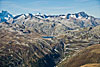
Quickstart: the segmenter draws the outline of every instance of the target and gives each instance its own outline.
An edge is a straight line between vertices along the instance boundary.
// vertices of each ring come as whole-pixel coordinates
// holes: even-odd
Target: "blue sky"
[[[93,16],[98,17],[100,18],[100,0],[0,0],[0,11],[2,10],[6,10],[10,12],[11,14],[15,14],[30,13],[34,13],[32,14],[36,13],[41,12],[39,13],[48,14],[61,14],[72,13],[76,13],[82,11],[86,12],[88,14]]]

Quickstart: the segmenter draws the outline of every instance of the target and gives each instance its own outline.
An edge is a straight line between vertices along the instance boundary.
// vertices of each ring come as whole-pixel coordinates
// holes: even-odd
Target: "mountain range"
[[[70,14],[70,13],[66,15],[48,15],[39,13],[37,14],[32,14],[30,13],[26,14],[22,14],[14,16],[6,11],[2,11],[0,14],[0,23],[5,23],[10,25],[7,26],[11,25],[14,29],[16,27],[16,30],[23,31],[25,31],[24,27],[25,28],[26,28],[30,30],[30,31],[34,30],[35,32],[49,35],[53,35],[66,34],[66,31],[71,30],[75,30],[81,28],[90,27],[94,27],[100,25],[100,19],[96,18],[92,16],[87,15],[85,12],[81,12],[73,14]],[[17,28],[16,26],[14,25],[17,25]]]
[[[0,67],[58,67],[79,67],[92,66],[96,65],[96,67],[100,66],[100,46],[99,48],[100,40],[100,19],[92,16],[90,16],[84,12],[80,12],[73,14],[67,13],[69,14],[63,15],[50,15],[38,13],[39,14],[33,14],[29,13],[27,14],[13,15],[11,14],[7,11],[1,11],[0,16]]]

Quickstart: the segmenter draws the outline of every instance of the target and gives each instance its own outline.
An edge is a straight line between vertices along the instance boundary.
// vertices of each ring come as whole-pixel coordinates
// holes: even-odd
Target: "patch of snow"
[[[24,14],[27,16],[29,16],[29,14]]]
[[[0,11],[1,14],[3,12],[1,11]]]
[[[66,18],[66,16],[61,16],[61,18]]]
[[[76,18],[76,15],[70,15],[71,17]]]
[[[73,15],[70,15],[70,17],[73,17]]]
[[[57,52],[59,52],[57,49],[53,49]]]
[[[8,20],[9,18],[8,17],[4,17],[4,19]]]
[[[38,13],[35,15],[39,15],[43,16],[45,14]]]
[[[81,19],[83,17],[79,16],[78,19]]]
[[[13,15],[14,18],[16,15]]]
[[[18,19],[25,18],[25,16],[23,15],[17,18]]]
[[[67,44],[68,46],[72,44]]]
[[[76,15],[73,15],[73,18],[76,18]]]
[[[88,17],[89,20],[92,18]]]
[[[8,15],[8,18],[10,18],[10,15]]]

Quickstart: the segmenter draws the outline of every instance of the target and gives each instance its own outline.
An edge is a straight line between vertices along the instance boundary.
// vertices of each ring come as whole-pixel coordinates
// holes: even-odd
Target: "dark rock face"
[[[67,14],[67,19],[69,19],[71,14]]]

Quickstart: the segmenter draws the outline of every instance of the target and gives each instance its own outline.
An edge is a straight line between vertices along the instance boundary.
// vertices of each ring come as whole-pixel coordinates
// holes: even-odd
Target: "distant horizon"
[[[51,15],[58,15],[71,13],[72,14],[80,12],[84,12],[89,15],[92,16],[97,17],[95,18],[100,18],[100,0],[0,0],[0,11],[7,11],[12,14],[14,15],[25,14],[31,13],[34,14],[39,13]]]

